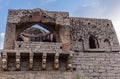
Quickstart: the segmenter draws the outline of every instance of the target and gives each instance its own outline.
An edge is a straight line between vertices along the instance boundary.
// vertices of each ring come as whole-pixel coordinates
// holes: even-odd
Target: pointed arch
[[[40,42],[56,42],[56,38],[52,31],[50,31],[47,29],[38,24],[34,24],[36,25],[33,25],[30,27],[22,31],[17,37],[17,41],[27,41],[25,42],[29,41]]]
[[[84,42],[82,38],[81,37],[78,41],[78,45],[79,51],[83,51],[84,49]]]
[[[104,42],[104,48],[107,50],[109,50],[111,46],[110,43],[109,39],[105,39]]]
[[[89,39],[89,48],[92,49],[99,48],[99,44],[97,38],[93,36],[90,36]]]

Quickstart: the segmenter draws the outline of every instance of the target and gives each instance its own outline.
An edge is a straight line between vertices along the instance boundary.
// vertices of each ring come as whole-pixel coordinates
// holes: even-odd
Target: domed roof
[[[49,33],[50,32],[46,32],[43,30],[35,27],[31,27],[25,30],[20,34],[22,34],[28,36],[35,37],[39,36],[37,37],[42,36],[43,36]]]

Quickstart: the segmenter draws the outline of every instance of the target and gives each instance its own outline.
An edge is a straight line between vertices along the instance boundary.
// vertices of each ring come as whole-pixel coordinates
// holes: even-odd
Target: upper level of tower
[[[23,43],[21,43],[24,42],[30,42],[29,45],[32,45],[32,43],[37,42],[43,42],[60,43],[62,47],[59,48],[61,48],[69,50],[80,51],[119,51],[119,43],[114,29],[111,21],[106,19],[101,19],[87,18],[73,17],[69,17],[69,13],[67,12],[59,12],[47,11],[39,9],[33,9],[31,10],[9,10],[7,22],[5,37],[4,45],[4,49],[15,49],[17,45],[21,47],[22,47]],[[38,32],[38,28],[36,31],[35,28],[30,28],[35,25],[39,25],[40,27],[45,29]],[[25,33],[26,30],[30,30],[29,31],[29,33]],[[36,32],[39,34],[34,34]],[[33,32],[33,34],[31,33],[30,32]],[[20,41],[21,41],[23,42],[17,42]],[[44,31],[48,30],[47,31],[47,32]]]

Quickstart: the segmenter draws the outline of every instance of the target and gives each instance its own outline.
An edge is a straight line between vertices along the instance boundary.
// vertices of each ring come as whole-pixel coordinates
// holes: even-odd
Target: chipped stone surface
[[[91,53],[87,52],[83,53],[85,52],[76,52],[75,56],[74,54],[74,58],[73,62],[75,67],[76,65],[76,71],[75,73],[80,75],[82,79],[86,79],[86,77],[89,79],[100,79],[98,78],[103,79],[114,79],[114,78],[118,79],[120,77],[119,73],[120,75],[120,66],[119,64],[120,60],[119,56],[120,58],[120,54],[115,52],[109,53],[101,53],[97,52]]]
[[[116,33],[114,29],[111,21],[107,19],[83,18],[79,17],[70,17],[68,12],[59,12],[47,11],[39,9],[35,9],[27,10],[22,9],[20,10],[9,10],[6,29],[5,40],[4,45],[4,49],[0,51],[0,79],[80,79],[119,79],[120,77],[120,53],[119,55],[120,48]],[[31,28],[30,27],[36,24],[40,25],[44,28],[47,29],[50,33],[48,34],[42,30]],[[17,39],[20,35],[24,35],[24,39],[22,38]],[[6,66],[9,68],[3,69],[5,68],[1,68]],[[54,68],[55,65],[57,65],[57,69]],[[57,61],[57,64],[55,64],[55,61]],[[6,61],[7,59],[7,63],[6,65]],[[35,40],[38,39],[40,40]],[[17,69],[15,68],[18,67]]]
[[[39,71],[41,72],[35,71],[29,71],[25,72],[27,71],[17,72],[6,72],[8,71],[5,72],[0,74],[0,79],[72,79],[72,73],[70,72],[60,72],[56,71],[58,72],[52,71],[46,71],[48,72],[44,71]]]
[[[104,50],[108,50],[108,47],[110,49],[109,50],[113,50],[118,48],[119,50],[119,45],[118,40],[116,34],[116,32],[115,32],[112,24],[110,20],[104,19],[98,19],[82,18],[73,18],[75,17],[70,18],[71,20],[71,26],[72,24],[71,29],[71,40],[76,43],[79,42],[80,38],[84,44],[83,43],[84,50],[88,50],[89,48],[89,37],[92,35],[97,38],[99,45],[99,49]],[[110,43],[110,47],[106,46],[105,43],[106,38],[109,42]]]

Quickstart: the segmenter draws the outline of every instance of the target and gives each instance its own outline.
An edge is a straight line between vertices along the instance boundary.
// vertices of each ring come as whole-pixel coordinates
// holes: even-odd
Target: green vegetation
[[[94,28],[98,26],[94,23],[93,23],[90,25]]]
[[[76,79],[80,79],[80,78],[79,74]]]

